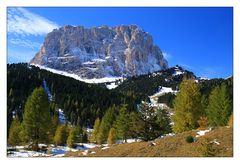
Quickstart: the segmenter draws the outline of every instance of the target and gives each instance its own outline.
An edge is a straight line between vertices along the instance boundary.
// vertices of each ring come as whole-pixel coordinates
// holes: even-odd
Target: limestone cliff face
[[[167,68],[168,66],[167,62],[164,58],[161,51],[158,46],[154,45],[151,35],[145,32],[136,25],[130,25],[128,26],[124,25],[113,27],[101,26],[103,27],[85,28],[79,25],[78,27],[68,25],[59,29],[55,29],[47,35],[43,44],[40,50],[30,62],[30,64],[36,64],[76,74],[81,77],[89,79],[94,78],[100,78],[110,76],[133,76],[145,74]]]

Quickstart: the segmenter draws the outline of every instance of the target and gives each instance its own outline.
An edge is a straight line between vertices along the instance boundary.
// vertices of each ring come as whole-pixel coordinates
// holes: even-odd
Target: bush
[[[189,143],[193,143],[194,142],[194,138],[191,136],[187,136],[186,138],[186,142]]]
[[[199,120],[197,121],[199,125],[199,129],[206,129],[208,125],[208,121],[207,117],[205,117],[201,116]]]
[[[216,156],[216,155],[218,151],[216,147],[214,147],[214,143],[212,141],[211,143],[209,138],[205,138],[201,143],[200,152],[203,157],[212,157]]]

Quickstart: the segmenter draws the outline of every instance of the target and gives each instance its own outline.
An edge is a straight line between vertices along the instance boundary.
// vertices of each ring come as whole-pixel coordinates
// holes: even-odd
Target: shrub
[[[209,142],[211,141],[207,138],[205,138],[201,143],[200,151],[202,156],[205,157],[212,157],[216,156],[217,152],[217,150],[215,146],[214,148],[214,144],[213,142]]]
[[[194,142],[194,138],[191,136],[187,136],[185,140],[186,140],[187,143],[191,143]]]
[[[199,129],[206,129],[206,128],[208,125],[208,121],[207,117],[205,117],[201,116],[199,120],[197,121],[199,125]]]

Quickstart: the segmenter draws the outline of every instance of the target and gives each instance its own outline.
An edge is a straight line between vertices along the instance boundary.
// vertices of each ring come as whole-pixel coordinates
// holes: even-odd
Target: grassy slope
[[[221,145],[213,144],[213,148],[217,151],[216,152],[215,156],[224,157],[233,157],[233,132],[232,128],[220,127],[215,129],[201,137],[197,138],[197,142],[191,143],[187,143],[185,140],[186,136],[191,135],[195,138],[197,130],[182,133],[171,137],[171,136],[160,139],[155,140],[156,146],[150,146],[150,142],[128,143],[129,144],[113,145],[109,149],[101,150],[101,148],[94,148],[88,151],[91,152],[93,151],[97,153],[88,155],[88,156],[99,157],[143,157],[141,156],[148,157],[199,157],[203,156],[202,151],[203,153],[203,148],[202,144],[208,137],[209,141],[216,139]],[[82,152],[81,151],[77,152],[72,152],[67,154],[66,156],[82,156]]]

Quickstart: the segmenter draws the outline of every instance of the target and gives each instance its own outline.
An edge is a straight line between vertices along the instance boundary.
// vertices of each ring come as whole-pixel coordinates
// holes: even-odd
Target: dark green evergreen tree
[[[118,115],[115,123],[116,133],[118,138],[126,141],[127,137],[128,137],[129,127],[129,113],[127,111],[127,107],[126,105],[122,105],[120,108],[119,115]]]
[[[34,89],[34,90],[27,100],[24,110],[23,123],[23,131],[24,137],[29,141],[27,142],[32,143],[32,147],[34,150],[38,150],[38,144],[39,142],[46,143],[48,142],[48,136],[50,129],[51,119],[50,115],[49,108],[48,98],[42,87]]]
[[[82,143],[83,141],[83,129],[82,128],[79,124],[75,127],[76,131],[76,142]]]
[[[210,95],[209,99],[209,103],[207,111],[207,115],[210,125],[215,126],[225,126],[228,124],[229,118],[233,110],[232,101],[227,91],[226,85],[224,84],[220,85],[222,86],[218,86],[214,88]]]
[[[77,132],[75,128],[71,128],[70,133],[69,131],[69,135],[67,139],[67,143],[68,147],[73,148],[74,148],[74,143],[76,143],[77,137]]]
[[[163,109],[151,107],[149,107],[147,103],[142,103],[139,107],[139,111],[143,124],[141,128],[140,128],[142,132],[140,133],[140,137],[145,140],[152,140],[160,136],[171,132],[172,131],[170,123],[171,123],[171,121],[170,119],[167,111]],[[141,129],[144,128],[144,131]]]
[[[115,105],[111,107],[106,111],[106,112],[103,118],[102,119],[99,129],[99,131],[97,135],[97,143],[99,144],[103,144],[106,140],[107,142],[108,133],[110,129],[113,125],[113,123],[115,119],[116,108]]]
[[[138,112],[131,112],[129,118],[129,136],[131,136],[133,138],[137,138],[143,136],[143,135],[145,132],[145,128],[146,124],[144,120],[141,118],[141,114]]]
[[[52,116],[51,120],[51,124],[49,126],[51,127],[50,130],[48,137],[49,135],[49,143],[53,143],[54,142],[54,138],[56,130],[59,124],[59,119],[57,115],[53,115],[55,116]]]

